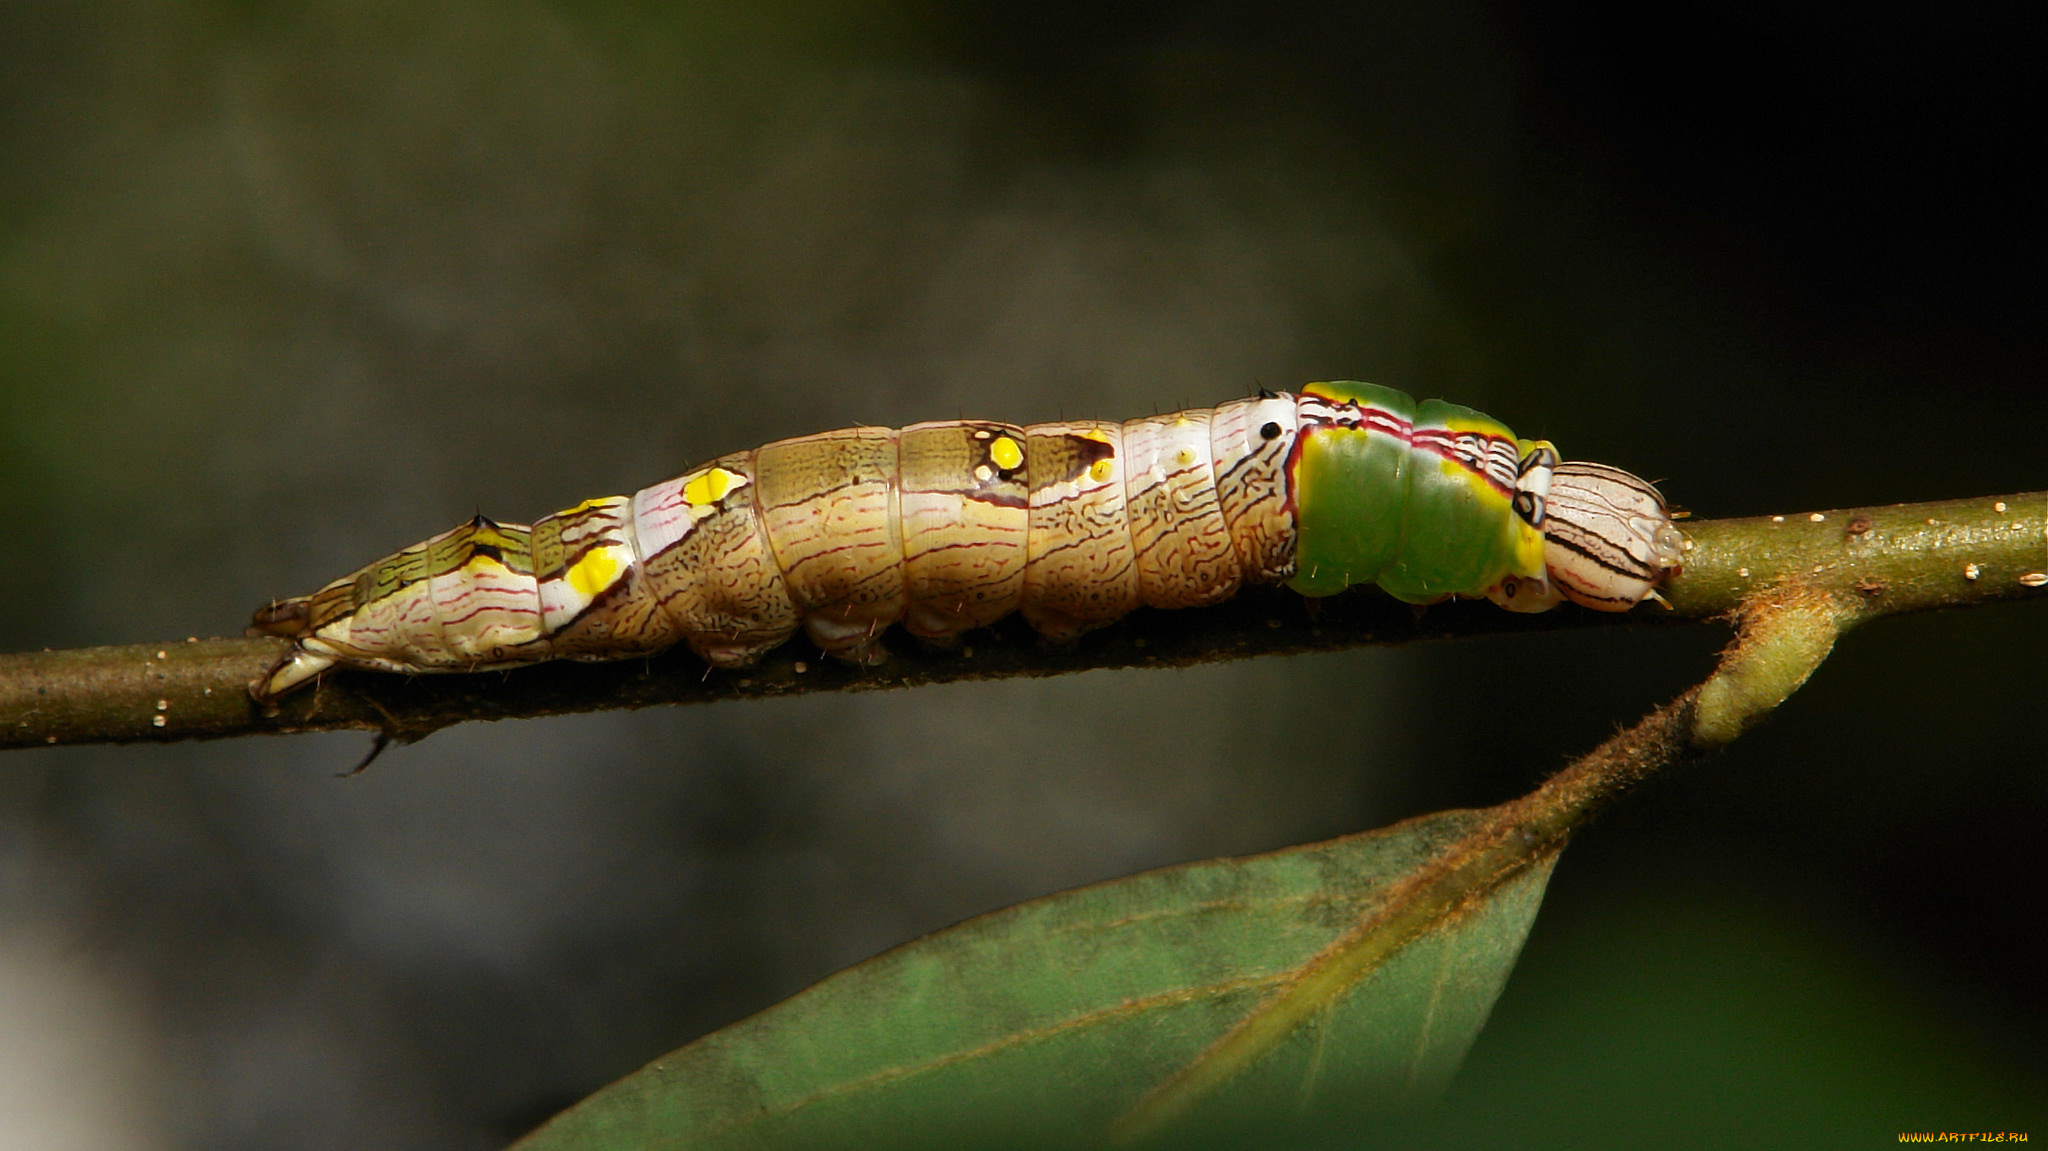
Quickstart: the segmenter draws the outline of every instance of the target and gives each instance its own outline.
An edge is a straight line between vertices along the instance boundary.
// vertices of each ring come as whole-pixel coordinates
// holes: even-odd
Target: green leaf
[[[955,1147],[1256,1142],[1338,1128],[1430,1100],[1448,1081],[1489,1012],[1531,927],[1554,852],[1401,927],[1389,925],[1389,886],[1463,850],[1488,828],[1490,813],[1454,811],[1372,832],[1259,856],[1199,862],[1065,892],[965,922],[834,975],[779,1005],[690,1044],[587,1098],[518,1144],[520,1151],[667,1148]]]

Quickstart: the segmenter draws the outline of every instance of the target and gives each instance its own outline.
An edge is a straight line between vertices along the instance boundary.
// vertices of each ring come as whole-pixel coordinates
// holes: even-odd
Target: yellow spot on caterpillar
[[[1196,453],[1192,448],[1182,447],[1176,454],[1177,465],[1182,468],[1189,467],[1193,465],[1197,457]]]
[[[684,485],[683,494],[686,502],[693,506],[701,507],[719,502],[731,491],[745,483],[745,477],[721,468],[714,467],[691,479]]]
[[[999,469],[1006,470],[1016,469],[1023,461],[1023,450],[1016,440],[1008,436],[1001,436],[993,441],[989,449],[990,458]]]
[[[1518,517],[1516,521],[1513,549],[1513,570],[1516,574],[1532,580],[1540,579],[1546,572],[1546,539],[1543,531],[1521,522]]]
[[[609,503],[613,497],[597,497],[590,499],[586,499],[573,507],[562,512],[556,513],[556,517],[572,517]]]
[[[1107,433],[1099,429],[1089,429],[1079,434],[1081,438],[1108,445],[1112,442]]]
[[[567,572],[567,579],[571,587],[586,600],[593,599],[613,583],[622,567],[610,548],[593,548]]]
[[[1114,474],[1114,461],[1110,459],[1102,459],[1093,463],[1089,470],[1090,478],[1096,482],[1107,482]]]

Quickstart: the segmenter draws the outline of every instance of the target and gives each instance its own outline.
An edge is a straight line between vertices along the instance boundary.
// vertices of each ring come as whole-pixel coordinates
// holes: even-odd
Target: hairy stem
[[[1646,607],[1620,617],[1567,609],[1517,617],[1482,603],[1448,604],[1418,614],[1373,592],[1356,592],[1311,603],[1276,589],[1255,589],[1218,608],[1172,612],[1141,611],[1114,627],[1066,648],[1045,646],[1014,617],[949,651],[926,650],[904,638],[883,666],[862,671],[821,658],[797,641],[739,672],[709,672],[688,653],[610,664],[546,664],[510,673],[410,677],[344,672],[282,701],[275,715],[265,715],[247,698],[246,684],[269,669],[287,648],[283,640],[211,639],[0,656],[0,747],[186,739],[338,729],[373,730],[405,742],[458,722],[833,690],[859,690],[1119,667],[1179,666],[1237,658],[1506,632],[1731,618],[1764,591],[1794,585],[1825,595],[1853,620],[1895,613],[2048,595],[2048,491],[2011,496],[1690,523],[1686,570],[1664,590],[1673,610]],[[1773,690],[1785,677],[1761,671],[1742,693]]]

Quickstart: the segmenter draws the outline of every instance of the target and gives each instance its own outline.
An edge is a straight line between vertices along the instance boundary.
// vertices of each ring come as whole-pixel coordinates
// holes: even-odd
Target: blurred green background
[[[1637,469],[1705,516],[2008,492],[2048,486],[2038,152],[2043,16],[2036,5],[1857,14],[1818,4],[1666,6],[1264,3],[387,3],[135,2],[0,6],[0,509],[0,650],[234,634],[265,598],[300,592],[481,510],[510,521],[655,481],[715,453],[853,422],[1138,415],[1321,378],[1363,378],[1473,404],[1576,455]],[[1438,808],[1501,801],[1702,674],[1726,633],[1703,629],[1530,636],[1219,667],[500,724],[446,732],[341,782],[368,742],[355,735],[11,754],[0,778],[0,1144],[140,1148],[495,1148],[595,1086],[874,952],[985,909],[1149,866],[1312,840]],[[1905,1130],[2048,1131],[2048,980],[2042,977],[2048,612],[2041,603],[1887,622],[1850,638],[1807,690],[1733,751],[1652,786],[1568,852],[1519,970],[1444,1111],[1361,1144],[1553,1146],[1872,1145]]]

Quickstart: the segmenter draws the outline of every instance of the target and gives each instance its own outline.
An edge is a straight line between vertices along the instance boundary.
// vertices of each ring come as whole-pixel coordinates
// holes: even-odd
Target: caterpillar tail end
[[[337,663],[333,658],[307,650],[303,641],[312,633],[311,597],[301,596],[271,602],[255,612],[245,634],[252,637],[274,637],[294,640],[292,650],[266,674],[250,682],[248,686],[252,698],[268,712],[274,711],[275,702],[279,697],[316,678]]]
[[[334,658],[309,651],[296,643],[285,658],[263,676],[251,681],[248,686],[252,698],[268,712],[273,711],[278,698],[317,678],[338,663]]]
[[[252,637],[270,636],[295,639],[311,633],[311,596],[300,596],[282,600],[275,600],[253,613],[251,625],[245,630],[245,634]]]

